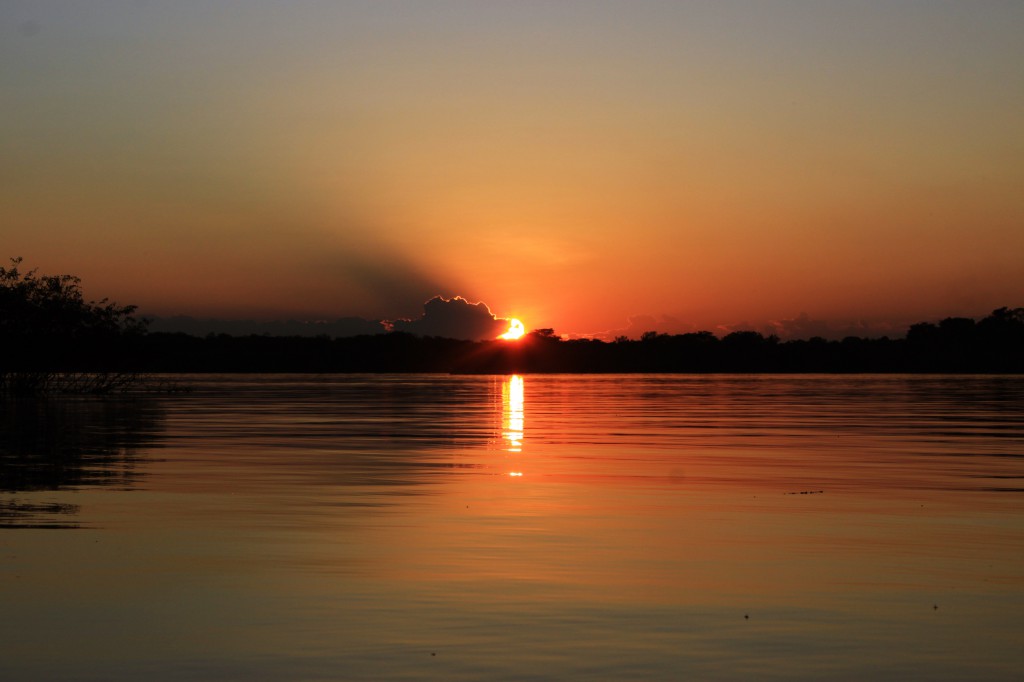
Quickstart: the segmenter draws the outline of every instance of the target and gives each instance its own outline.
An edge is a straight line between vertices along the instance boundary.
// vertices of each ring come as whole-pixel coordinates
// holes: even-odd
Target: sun
[[[519,340],[525,333],[525,328],[522,322],[517,319],[513,318],[509,320],[509,327],[507,331],[497,337],[498,338],[508,340]]]

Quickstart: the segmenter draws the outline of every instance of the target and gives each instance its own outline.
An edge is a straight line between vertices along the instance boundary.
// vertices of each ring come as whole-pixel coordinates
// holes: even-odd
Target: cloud
[[[355,317],[349,317],[326,321],[297,321],[293,320],[281,321],[233,320],[210,318],[196,318],[184,316],[150,318],[149,330],[153,332],[179,332],[199,336],[210,334],[227,334],[235,336],[261,335],[282,336],[302,336],[306,337],[323,335],[334,337],[381,334],[387,331],[381,322]]]
[[[642,314],[629,316],[627,326],[598,333],[591,336],[595,338],[609,341],[622,336],[634,339],[640,338],[643,333],[651,331],[668,334],[683,334],[698,331],[695,325],[684,322],[673,316],[664,314],[658,316]]]
[[[812,319],[806,312],[802,312],[796,317],[791,319],[773,320],[768,322],[765,329],[761,331],[778,336],[781,340],[800,339],[810,339],[815,337],[830,338],[835,337],[836,331],[827,321]]]
[[[776,334],[782,341],[820,337],[831,340],[839,340],[848,336],[867,338],[883,336],[903,336],[909,324],[882,320],[868,321],[816,320],[803,312],[793,318],[755,321],[744,320],[732,323],[723,323],[701,328],[666,314],[657,315],[643,314],[629,316],[627,326],[584,336],[609,341],[618,337],[639,338],[643,333],[652,331],[672,335],[708,330],[720,338],[737,331],[755,331],[766,336]]]
[[[472,303],[458,296],[451,299],[436,296],[424,303],[424,314],[415,320],[400,319],[390,322],[392,330],[407,332],[423,336],[434,336],[458,339],[477,340],[493,339],[508,329],[508,318],[497,318],[483,302]]]
[[[318,278],[331,284],[348,301],[359,301],[361,309],[358,313],[368,316],[410,316],[416,314],[416,304],[440,291],[449,290],[430,271],[401,249],[390,247],[382,242],[352,246],[343,250],[331,248],[320,256],[316,272]]]
[[[831,340],[840,340],[849,336],[864,338],[876,338],[882,336],[892,336],[899,337],[904,335],[909,324],[888,320],[869,321],[865,320],[834,320],[830,321],[813,319],[806,312],[801,312],[797,317],[789,319],[773,320],[766,323],[763,328],[757,329],[766,335],[773,334],[783,340],[804,339],[819,337]]]
[[[376,305],[391,309],[408,304],[416,300],[420,300],[431,291],[437,291],[438,284],[412,266],[410,262],[405,262],[396,254],[391,254],[384,262],[388,263],[388,267],[382,269],[380,260],[370,260],[348,259],[345,270],[346,275],[361,286],[373,300]]]

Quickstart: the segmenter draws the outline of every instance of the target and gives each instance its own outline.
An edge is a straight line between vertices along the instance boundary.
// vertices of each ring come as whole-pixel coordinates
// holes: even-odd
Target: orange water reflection
[[[669,679],[732,679],[744,673],[790,679],[844,678],[1009,679],[1019,678],[1024,592],[1024,534],[1020,490],[1024,474],[1024,383],[1021,378],[861,376],[531,376],[531,432],[525,440],[525,381],[521,376],[204,377],[193,392],[162,399],[159,419],[109,426],[113,443],[124,443],[126,428],[145,433],[129,439],[146,484],[128,492],[109,485],[50,491],[17,490],[16,512],[28,504],[77,504],[81,530],[13,530],[0,545],[0,602],[19,618],[0,621],[0,641],[13,642],[0,658],[0,679],[135,679],[158,666],[167,678],[329,678],[340,670],[355,679],[524,679],[543,669],[550,679]],[[84,425],[111,419],[101,411]],[[23,432],[8,420],[5,436]]]

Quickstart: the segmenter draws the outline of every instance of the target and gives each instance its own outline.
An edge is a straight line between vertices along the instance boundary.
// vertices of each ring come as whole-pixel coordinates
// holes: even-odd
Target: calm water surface
[[[1024,377],[834,376],[365,376],[188,376],[192,393],[131,400],[56,400],[0,403],[0,680],[236,680],[1020,679],[1024,657]]]

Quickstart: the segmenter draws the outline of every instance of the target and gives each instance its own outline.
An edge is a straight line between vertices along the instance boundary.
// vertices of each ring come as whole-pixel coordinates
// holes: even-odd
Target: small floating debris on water
[[[818,494],[822,494],[825,492],[822,490],[813,490],[809,491],[800,491],[788,492],[784,494],[791,495],[805,495]]]

